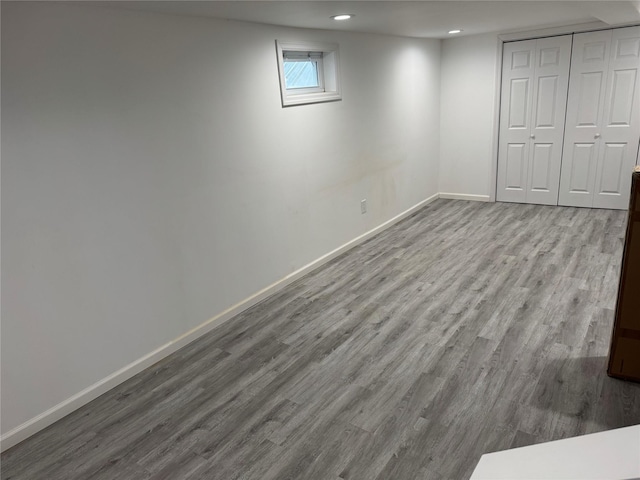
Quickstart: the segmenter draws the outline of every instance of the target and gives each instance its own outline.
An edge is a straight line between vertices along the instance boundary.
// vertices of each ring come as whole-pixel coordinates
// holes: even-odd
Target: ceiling
[[[437,1],[294,1],[242,1],[182,1],[100,1],[92,3],[104,6],[182,15],[205,16],[293,27],[340,30],[428,38],[447,38],[449,29],[463,29],[462,36],[491,32],[503,33],[564,25],[582,24],[599,21],[611,26],[635,24],[640,24],[640,0],[626,1],[586,1],[580,0],[558,1],[527,1],[513,0],[491,1],[478,0],[468,1],[449,0]],[[340,13],[356,14],[354,19],[344,22],[333,21],[328,17]]]

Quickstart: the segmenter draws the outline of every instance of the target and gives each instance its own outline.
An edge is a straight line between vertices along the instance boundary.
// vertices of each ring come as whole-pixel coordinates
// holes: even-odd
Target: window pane
[[[288,61],[285,59],[283,67],[284,67],[285,83],[287,89],[300,88],[306,88],[319,87],[317,66],[316,62],[312,60],[304,61]]]

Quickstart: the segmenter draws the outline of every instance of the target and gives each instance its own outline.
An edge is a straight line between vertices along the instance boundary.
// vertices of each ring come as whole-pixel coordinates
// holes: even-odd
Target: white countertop
[[[470,480],[640,480],[640,425],[618,429],[498,452],[486,454],[482,456]]]

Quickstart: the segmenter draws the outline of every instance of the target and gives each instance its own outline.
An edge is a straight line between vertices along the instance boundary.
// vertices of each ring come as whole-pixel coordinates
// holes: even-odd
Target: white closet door
[[[530,141],[529,163],[526,199],[526,203],[557,205],[562,155],[571,48],[571,36],[538,39],[536,43],[536,57]]]
[[[558,189],[562,151],[562,146],[571,44],[571,35],[505,44],[504,48],[498,174],[497,201],[556,205],[558,200]]]
[[[640,105],[638,83],[640,63],[640,26],[575,35],[572,57],[559,201],[559,205],[624,209],[628,208],[630,182],[640,130]]]
[[[640,133],[640,90],[638,86],[640,73],[640,26],[613,30],[604,114],[603,127],[599,141],[599,160],[596,172],[593,206],[599,208],[627,209],[628,207],[633,168],[636,163],[636,154]]]
[[[500,120],[497,200],[502,201],[525,203],[526,199],[529,153],[530,122],[534,76],[535,48],[536,40],[508,43],[504,45]]]
[[[604,114],[605,95],[612,34],[611,30],[599,32],[593,32],[574,35],[566,121],[564,149],[561,175],[559,205],[591,207],[593,203],[593,196],[598,154],[598,137],[602,129],[602,121]]]

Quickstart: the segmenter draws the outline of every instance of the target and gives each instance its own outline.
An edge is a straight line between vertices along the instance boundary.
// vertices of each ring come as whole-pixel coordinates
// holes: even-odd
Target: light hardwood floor
[[[626,212],[509,204],[438,200],[402,222],[305,277],[2,455],[2,479],[136,479],[304,479],[344,480],[467,479],[483,453],[640,423],[640,385],[607,378],[605,371],[618,282]]]

